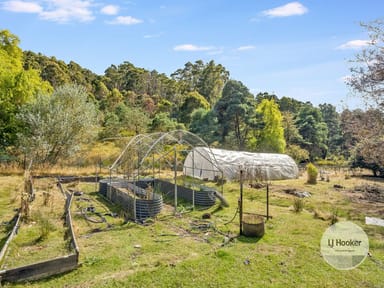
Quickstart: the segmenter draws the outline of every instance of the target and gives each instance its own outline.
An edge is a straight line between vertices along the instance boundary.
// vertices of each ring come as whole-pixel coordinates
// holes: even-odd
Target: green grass
[[[29,218],[22,222],[17,234],[14,238],[10,245],[7,253],[7,257],[4,262],[4,268],[13,268],[28,264],[30,264],[69,254],[68,243],[65,239],[66,228],[64,225],[63,218],[65,198],[57,188],[53,179],[34,179],[35,200],[29,204],[30,213]],[[49,194],[49,198],[45,197]]]
[[[369,236],[371,252],[375,259],[384,263],[384,228],[364,224],[364,213],[372,213],[371,209],[384,206],[376,203],[358,203],[348,200],[346,193],[334,190],[332,184],[341,183],[345,186],[354,187],[356,179],[343,180],[335,175],[330,182],[319,182],[315,185],[305,184],[305,179],[275,181],[270,184],[270,215],[274,216],[265,223],[265,235],[261,238],[236,237],[230,242],[226,236],[238,236],[239,230],[238,215],[229,223],[235,214],[239,195],[239,183],[227,183],[224,187],[224,195],[230,204],[229,208],[220,209],[217,205],[207,210],[190,211],[174,216],[172,207],[166,207],[157,219],[144,225],[135,224],[131,222],[125,223],[122,218],[106,216],[107,223],[93,223],[86,221],[79,211],[91,203],[97,211],[104,214],[109,211],[118,213],[118,207],[107,202],[95,192],[95,185],[82,183],[73,185],[72,189],[84,191],[83,197],[92,201],[74,200],[72,210],[82,266],[75,271],[40,281],[28,283],[27,287],[383,287],[383,267],[367,258],[359,267],[349,271],[339,271],[328,265],[322,258],[320,251],[320,240],[331,221],[314,218],[314,209],[330,214],[336,207],[341,220],[351,220],[362,227]],[[254,189],[244,185],[244,211],[261,214],[266,214],[266,188]],[[305,199],[304,210],[297,214],[293,210],[294,196],[282,192],[287,187],[294,187],[300,191],[309,191],[313,196]],[[207,212],[211,213],[211,219],[204,220],[200,217]],[[4,287],[26,287],[25,284],[8,284]],[[37,238],[37,234],[29,236],[32,240]],[[48,234],[54,236],[55,231]]]
[[[17,212],[14,210],[20,207],[20,190],[23,186],[22,177],[16,176],[2,176],[0,179],[0,249],[3,247],[12,228],[14,223],[11,223],[11,221]]]

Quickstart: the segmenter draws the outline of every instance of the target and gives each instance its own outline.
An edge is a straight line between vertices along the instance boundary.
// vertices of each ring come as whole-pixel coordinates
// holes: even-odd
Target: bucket
[[[261,216],[254,214],[249,213],[244,213],[243,215],[242,224],[243,228],[242,231],[244,236],[253,237],[261,237],[263,236],[265,231],[264,226],[264,218]]]

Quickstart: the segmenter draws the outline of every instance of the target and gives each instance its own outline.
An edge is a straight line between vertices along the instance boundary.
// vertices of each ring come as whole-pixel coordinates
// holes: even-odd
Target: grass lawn
[[[234,218],[236,212],[239,195],[239,183],[227,183],[224,187],[224,195],[230,204],[229,208],[220,208],[218,204],[207,210],[191,211],[180,205],[178,212],[175,216],[173,207],[166,205],[160,215],[154,221],[148,221],[143,225],[130,222],[126,223],[119,215],[119,206],[108,203],[96,193],[98,187],[94,184],[76,183],[67,188],[83,191],[83,196],[77,196],[73,204],[72,211],[82,266],[75,271],[37,282],[17,284],[4,283],[3,287],[384,287],[384,227],[365,225],[364,220],[365,215],[375,217],[384,218],[384,203],[372,203],[361,199],[362,194],[349,192],[357,185],[374,182],[373,180],[353,177],[349,179],[340,174],[332,173],[329,182],[322,181],[315,185],[307,185],[305,178],[272,182],[269,187],[270,197],[270,215],[274,216],[265,223],[265,234],[262,238],[238,237],[239,230],[238,215]],[[320,250],[320,241],[323,234],[330,225],[332,217],[337,215],[340,220],[349,220],[362,227],[369,237],[371,258],[367,258],[363,263],[353,270],[342,271],[333,268],[323,260]],[[244,184],[244,211],[262,214],[266,214],[266,188],[254,189]],[[304,210],[296,214],[293,208],[295,196],[283,192],[293,188],[311,193],[311,197],[303,199]],[[0,203],[5,203],[6,209],[12,211],[10,203],[14,196],[4,191],[3,184],[0,188]],[[104,221],[98,215],[86,212],[86,208],[91,206],[104,217]],[[53,215],[61,209],[59,204],[47,214]],[[211,213],[211,219],[201,219],[204,213]],[[0,181],[7,183],[8,177],[0,177]],[[61,243],[56,237],[55,232],[48,234]],[[339,189],[334,188],[335,183],[344,187]],[[59,197],[54,197],[55,202],[61,201]],[[37,235],[29,238],[37,240]]]
[[[10,222],[17,213],[16,209],[20,207],[20,192],[23,186],[22,178],[17,176],[4,176],[0,178],[0,247],[2,247],[5,243],[9,234],[13,227],[13,223]]]

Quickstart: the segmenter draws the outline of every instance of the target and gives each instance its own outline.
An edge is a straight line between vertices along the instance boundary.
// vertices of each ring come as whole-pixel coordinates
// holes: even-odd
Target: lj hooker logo
[[[349,239],[351,240],[333,239],[328,239],[328,246],[332,248],[335,246],[342,247],[351,247],[360,246],[362,242],[361,240],[357,240]]]
[[[367,256],[369,249],[369,242],[366,234],[361,227],[351,222],[346,221],[344,222],[339,222],[331,226],[325,231],[321,240],[321,253],[326,262],[337,269],[344,270],[349,270],[355,268],[363,262]]]

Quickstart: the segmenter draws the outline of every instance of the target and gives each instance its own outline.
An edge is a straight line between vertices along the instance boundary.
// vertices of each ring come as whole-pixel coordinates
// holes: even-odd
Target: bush
[[[44,216],[40,211],[38,211],[34,213],[33,217],[36,222],[37,222],[39,230],[39,236],[38,241],[43,241],[47,239],[50,233],[50,232],[55,230],[55,227],[48,217]]]
[[[310,163],[307,166],[307,183],[310,184],[316,184],[317,182],[318,170],[314,164]]]
[[[295,198],[294,200],[293,207],[295,213],[299,213],[302,212],[302,211],[304,207],[304,203],[303,199],[299,198]]]

